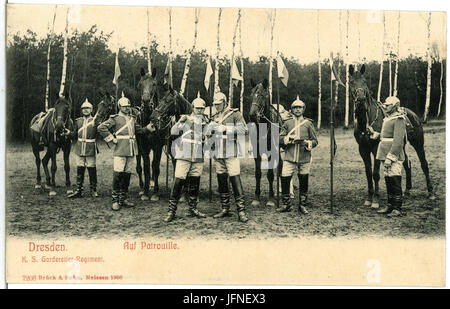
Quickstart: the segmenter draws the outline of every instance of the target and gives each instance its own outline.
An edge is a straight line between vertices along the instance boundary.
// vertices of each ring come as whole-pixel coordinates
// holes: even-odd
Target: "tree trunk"
[[[344,127],[348,129],[349,123],[349,12],[347,9],[346,33],[346,82],[345,103],[345,118]]]
[[[48,38],[49,40],[48,44],[47,57],[47,68],[46,85],[45,104],[45,111],[47,112],[49,108],[49,94],[50,74],[50,57],[51,45],[53,37],[55,21],[56,17],[56,10],[57,6],[56,4],[54,11],[52,26],[51,30],[51,32],[49,28],[49,34]]]
[[[219,79],[219,64],[220,44],[220,25],[222,12],[222,8],[219,8],[218,20],[217,29],[217,46],[215,63],[214,82],[214,91],[215,93],[220,92]]]
[[[269,54],[270,52],[269,63],[269,92],[270,104],[272,104],[273,99],[272,101],[273,84],[272,80],[273,62],[272,48],[273,42],[273,31],[275,23],[276,15],[276,9],[273,9],[271,16],[271,34],[270,49]]]
[[[318,9],[317,14],[317,36],[318,56],[318,117],[317,128],[320,129],[321,125],[321,101],[322,93],[321,84],[322,80],[321,67],[320,43],[320,30],[319,32],[320,26],[320,12]]]
[[[172,8],[169,8],[169,73],[169,84],[173,89],[173,78],[172,73],[173,75],[172,65],[172,61],[173,57],[172,52]]]
[[[60,97],[64,96],[64,92],[66,79],[67,61],[68,43],[68,17],[69,9],[68,7],[66,14],[66,21],[64,37],[64,54],[62,71],[61,84],[59,94]]]
[[[151,65],[150,48],[150,35],[149,18],[149,10],[147,7],[147,52],[148,70],[149,74],[151,74]]]
[[[244,113],[244,107],[243,103],[244,93],[244,84],[245,86],[244,79],[244,67],[243,54],[242,47],[241,26],[242,16],[239,22],[239,39],[240,53],[241,73],[242,79],[241,83],[240,100],[240,111],[243,115]]]
[[[239,9],[235,27],[234,30],[232,45],[232,51],[230,67],[230,72],[229,91],[229,97],[230,107],[234,107],[233,104],[233,81],[232,77],[233,67],[235,64],[235,60],[234,51],[235,47],[236,35],[238,27],[240,20],[241,9]]]
[[[193,44],[191,49],[188,53],[186,61],[180,90],[180,93],[184,95],[185,93],[187,79],[190,69],[190,67],[191,57],[196,45],[197,37],[197,30],[199,14],[200,9],[196,7],[195,12],[194,39]]]
[[[431,82],[431,65],[432,67],[431,52],[430,48],[431,40],[431,12],[429,12],[427,22],[428,37],[427,38],[427,79],[426,98],[424,116],[423,118],[425,123],[426,121],[427,123],[430,104]]]
[[[398,13],[398,25],[397,44],[397,55],[395,67],[394,80],[394,85],[393,96],[397,96],[398,91],[397,86],[398,88],[398,66],[400,57],[399,53],[400,47],[400,23],[401,19],[400,10]]]
[[[380,71],[378,88],[377,99],[378,102],[381,102],[381,91],[382,83],[383,71],[384,53],[385,35],[386,31],[385,22],[385,12],[383,12],[383,34],[382,49],[381,58]]]
[[[343,12],[339,11],[339,50],[337,60],[337,73],[339,77],[341,72],[340,61],[342,53],[342,35],[341,37],[342,29],[341,21],[342,17],[342,13]],[[339,97],[338,99],[339,93],[339,87],[335,87],[334,100],[334,105],[336,106],[338,105]]]
[[[443,77],[443,72],[444,68],[443,63],[443,59],[440,59],[441,70],[440,81],[440,97],[439,101],[437,117],[439,117],[441,112],[441,107],[443,95],[443,89],[442,85]]]
[[[392,96],[392,59],[390,54],[389,56],[389,61],[388,59],[389,63],[389,96]]]

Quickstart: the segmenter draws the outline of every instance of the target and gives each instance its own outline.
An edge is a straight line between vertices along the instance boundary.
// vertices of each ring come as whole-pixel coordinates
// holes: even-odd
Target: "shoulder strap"
[[[123,126],[118,130],[115,132],[116,137],[120,132],[121,132],[127,127],[129,126],[127,125],[130,125],[133,119],[133,117],[129,117],[131,118],[126,122],[124,126]]]
[[[93,117],[93,118],[79,129],[78,128],[78,132],[81,132],[89,126],[93,124],[95,120],[96,117]]]
[[[301,126],[309,120],[307,119],[305,119],[298,124],[292,129],[291,129],[287,135],[289,136],[290,135],[299,127]]]
[[[235,111],[231,109],[229,112],[222,117],[221,117],[216,121],[220,124],[232,114],[235,112]]]

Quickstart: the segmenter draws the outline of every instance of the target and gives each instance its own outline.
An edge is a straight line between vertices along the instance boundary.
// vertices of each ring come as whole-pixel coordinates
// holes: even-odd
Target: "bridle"
[[[254,104],[257,108],[256,117],[258,124],[262,118],[264,120],[268,123],[280,129],[280,128],[279,124],[274,122],[267,117],[264,113],[266,106],[264,105],[267,105],[269,109],[272,108],[274,108],[269,104],[265,103],[264,98],[263,99],[263,104],[258,103],[258,100],[252,102],[251,105],[253,106]],[[257,99],[259,95],[258,93],[258,90],[255,90],[255,93],[254,95]],[[277,116],[279,119],[280,120],[281,118],[277,110]]]
[[[357,106],[359,99],[357,95],[358,91],[363,92],[365,97],[364,104],[365,111],[366,125],[365,130],[360,134],[365,135],[371,135],[375,132],[376,132],[373,128],[373,126],[379,118],[380,115],[379,110],[383,111],[380,113],[384,116],[384,111],[379,103],[375,101],[376,106],[376,113],[375,117],[372,122],[369,122],[370,120],[369,110],[373,100],[367,88],[359,87],[352,91],[352,95],[354,100],[354,106]],[[354,110],[354,118],[356,121],[356,107]]]

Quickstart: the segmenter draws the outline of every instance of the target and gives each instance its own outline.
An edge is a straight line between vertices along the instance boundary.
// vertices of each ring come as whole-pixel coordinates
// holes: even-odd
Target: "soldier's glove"
[[[284,138],[284,142],[287,146],[289,144],[293,144],[295,139],[293,136],[287,136]]]
[[[303,144],[305,147],[305,149],[309,151],[312,150],[312,141],[310,140],[305,140],[304,139]]]
[[[180,119],[179,118],[179,122],[183,123],[184,122],[188,119],[187,115],[182,115]]]

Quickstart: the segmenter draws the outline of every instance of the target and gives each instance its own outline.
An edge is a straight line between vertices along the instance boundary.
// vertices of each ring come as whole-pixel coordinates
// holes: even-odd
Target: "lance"
[[[281,149],[278,149],[278,155],[276,167],[277,184],[277,207],[279,206],[280,192],[279,193],[280,181],[280,172],[278,164],[279,164],[280,158],[281,156],[279,150]],[[279,107],[280,96],[279,95],[279,87],[280,75],[279,77],[277,72],[277,114],[278,112],[277,118],[280,114]],[[278,61],[277,60],[277,70],[279,65]],[[279,130],[279,127],[276,129]]]
[[[210,150],[209,155],[209,201],[212,202],[212,154]],[[210,110],[209,116],[210,114],[210,119],[212,119],[212,114],[213,96],[214,92],[211,81],[209,84],[209,90],[211,98],[211,103],[209,108]]]
[[[173,88],[172,71],[172,10],[173,9],[169,8],[169,78],[168,82],[169,86]],[[166,188],[169,188],[169,144],[170,132],[169,132],[167,137],[166,150]]]
[[[333,71],[333,61],[332,63],[333,56],[331,52],[330,59],[331,68],[330,89],[330,98],[331,102],[330,115],[330,197],[331,213],[333,213],[334,204],[333,187],[333,182],[334,156],[334,122],[333,116],[334,112],[333,99],[333,78],[334,80]]]

